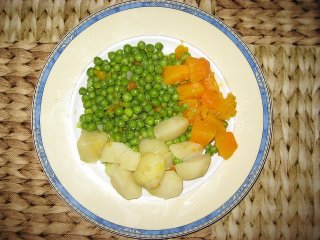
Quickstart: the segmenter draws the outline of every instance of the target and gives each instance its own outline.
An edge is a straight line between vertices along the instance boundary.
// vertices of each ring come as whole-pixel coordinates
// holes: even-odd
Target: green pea
[[[79,94],[81,95],[85,95],[87,93],[87,89],[83,87],[82,86],[79,90]]]
[[[88,123],[87,128],[85,128],[89,131],[93,131],[96,130],[96,125],[93,123]]]
[[[139,49],[145,49],[146,44],[145,43],[144,41],[139,41],[137,45]]]
[[[131,149],[136,152],[140,151],[139,150],[139,147],[137,146],[132,146]]]
[[[148,116],[145,121],[146,124],[150,126],[153,126],[154,125],[154,121],[155,121],[153,117],[152,116]]]
[[[155,48],[160,51],[163,49],[163,44],[159,42],[158,41],[155,45]]]
[[[87,69],[87,76],[89,77],[93,77],[94,75],[94,68],[91,67]]]
[[[123,49],[124,51],[124,53],[130,53],[132,50],[132,46],[128,44],[125,44]]]
[[[123,108],[120,107],[116,109],[115,112],[116,117],[117,116],[121,116],[122,115],[124,111],[123,112]]]
[[[124,102],[128,102],[132,100],[132,95],[129,93],[127,92],[123,94],[122,97],[122,98]]]
[[[181,159],[174,157],[172,161],[173,161],[173,164],[176,164],[174,165],[179,164],[183,162]]]
[[[128,122],[128,127],[133,130],[136,128],[137,124],[136,122],[131,120],[131,121]]]
[[[139,94],[139,90],[135,88],[131,90],[130,93],[132,96],[137,96]]]
[[[125,108],[124,113],[126,116],[130,118],[130,116],[131,118],[133,114],[133,110],[130,108]]]
[[[154,131],[153,127],[151,127],[147,129],[147,131],[148,137],[153,138],[154,138]]]
[[[146,46],[146,50],[150,53],[152,53],[155,49],[154,45],[152,44],[147,44]]]
[[[94,64],[97,65],[101,65],[102,63],[102,59],[99,57],[95,57],[94,60]]]
[[[133,112],[136,114],[138,114],[142,111],[142,107],[140,106],[134,106],[133,108]]]
[[[127,134],[127,139],[130,140],[133,138],[134,138],[134,132],[132,131],[127,131],[126,136]]]
[[[164,95],[163,93],[162,100],[165,102],[169,102],[171,98],[170,94],[165,93]]]

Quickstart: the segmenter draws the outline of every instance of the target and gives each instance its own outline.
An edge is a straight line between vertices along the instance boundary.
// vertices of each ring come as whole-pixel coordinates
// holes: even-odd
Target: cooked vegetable
[[[119,167],[119,164],[115,163],[104,163],[105,167],[105,171],[108,176],[111,177],[112,173],[113,175],[114,169],[115,169]]]
[[[145,153],[144,155],[143,153],[139,164],[137,168],[134,173],[134,178],[137,183],[141,186],[147,189],[152,189],[158,187],[163,176],[165,169],[165,161],[160,155],[152,153]]]
[[[190,79],[192,82],[196,82],[201,81],[208,77],[211,72],[210,65],[210,63],[204,58],[196,58],[189,56],[186,60],[186,65],[188,66],[190,73]]]
[[[110,181],[112,185],[119,194],[123,197],[128,200],[135,199],[140,197],[142,193],[142,188],[135,181],[133,177],[133,173],[132,172],[125,169],[123,169],[119,167],[114,167],[112,174],[110,176]]]
[[[153,195],[161,198],[168,199],[173,198],[178,196],[181,194],[183,187],[183,181],[181,177],[179,177],[175,171],[165,171],[165,172],[159,186],[157,188],[151,189],[148,191]]]
[[[177,59],[181,59],[187,52],[188,54],[188,50],[190,50],[186,47],[182,45],[178,45],[175,50],[175,54]]]
[[[211,158],[209,155],[205,154],[206,155],[198,155],[183,162],[176,165],[175,166],[176,171],[179,176],[183,179],[186,180],[190,180],[201,177],[206,173],[209,167]]]
[[[157,139],[159,139],[163,141],[166,141],[171,140],[179,136],[184,133],[187,129],[189,124],[187,119],[183,117],[179,116],[175,116],[175,117],[170,118],[163,121],[156,126],[154,130],[154,133]]]
[[[157,139],[147,138],[145,138],[141,140],[139,146],[139,151],[142,153],[165,153],[170,151],[170,150],[166,144],[162,141]]]
[[[166,164],[165,169],[167,170],[171,168],[172,164],[172,153],[171,153],[169,148],[168,147],[163,141],[156,139],[147,138],[141,140],[139,145],[139,149],[140,153],[155,153],[161,155],[164,159]]]
[[[216,130],[213,126],[206,122],[200,119],[197,119],[194,124],[192,128],[191,134],[190,141],[200,144],[203,146],[205,146],[209,144],[213,139],[216,133]]]
[[[168,84],[176,84],[185,81],[189,79],[189,70],[187,66],[185,65],[176,65],[174,66],[168,66],[164,67],[163,74],[163,78],[165,83]]]
[[[226,96],[228,97],[224,99],[221,92],[215,91],[205,90],[201,98],[201,102],[210,109],[210,112],[220,119],[225,120],[227,120],[236,115],[236,101],[234,96],[230,93]]]
[[[103,149],[101,158],[101,162],[118,163],[120,163],[120,158],[125,152],[129,150],[129,149],[125,144],[117,142],[110,142],[106,144]]]
[[[96,131],[92,132],[89,132],[85,130],[82,130],[81,133],[80,137],[77,143],[77,146],[80,157],[81,160],[88,163],[92,163],[97,161],[101,158],[101,154],[104,146],[107,141],[108,141],[108,137],[106,133]]]
[[[182,84],[177,87],[177,90],[179,95],[179,99],[182,100],[192,98],[200,98],[205,90],[201,82],[191,82],[189,83]]]
[[[141,153],[131,150],[133,149],[128,148],[120,157],[120,167],[126,169],[130,171],[135,171],[140,161],[141,157]]]
[[[210,73],[207,77],[202,80],[202,82],[206,90],[207,89],[217,91],[219,91],[219,87],[218,83],[217,83],[213,72],[210,72]]]
[[[97,57],[93,59],[94,66],[87,68],[87,85],[79,89],[84,109],[84,113],[80,117],[80,125],[82,132],[77,144],[80,157],[84,162],[95,162],[100,159],[105,166],[105,172],[110,178],[111,184],[121,196],[128,200],[141,197],[143,187],[155,196],[167,199],[179,196],[183,188],[183,180],[190,180],[203,176],[209,168],[211,156],[217,153],[225,159],[229,159],[236,149],[237,145],[233,134],[226,131],[228,120],[236,114],[236,99],[230,92],[225,99],[219,90],[219,86],[210,67],[210,62],[204,58],[195,58],[190,55],[189,49],[181,44],[176,48],[175,52],[164,56],[162,43],[148,44],[140,40],[136,46],[125,45],[120,50],[108,52],[108,60]]]
[[[201,155],[203,151],[203,147],[199,144],[193,142],[185,141],[187,142],[183,142],[175,144],[170,145],[169,147],[174,156],[184,161],[189,158],[191,158],[197,155]]]
[[[215,141],[220,157],[221,155],[225,160],[229,159],[237,148],[238,146],[235,140],[233,133],[229,132],[219,132],[216,134]]]

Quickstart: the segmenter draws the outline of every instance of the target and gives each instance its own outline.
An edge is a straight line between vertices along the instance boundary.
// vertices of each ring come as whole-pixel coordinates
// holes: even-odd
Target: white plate
[[[193,232],[217,221],[238,204],[254,184],[265,162],[270,144],[272,128],[271,119],[271,102],[267,86],[260,68],[249,50],[237,35],[218,19],[196,8],[181,3],[160,1],[155,2],[135,1],[121,4],[103,10],[91,16],[82,22],[62,39],[50,56],[41,74],[34,99],[33,108],[33,133],[35,145],[43,168],[52,184],[65,201],[83,216],[100,226],[118,234],[141,238],[153,238],[174,237]],[[140,199],[128,201],[120,197],[110,185],[109,179],[99,164],[86,164],[80,161],[75,144],[81,130],[76,128],[77,119],[83,110],[77,91],[86,81],[85,72],[95,56],[105,56],[108,51],[122,46],[126,43],[134,44],[141,39],[153,43],[157,41],[163,42],[167,53],[182,41],[190,47],[193,56],[203,56],[210,60],[224,94],[230,91],[237,97],[237,114],[229,126],[229,130],[233,130],[239,147],[230,160],[224,162],[218,157],[213,158],[209,171],[204,177],[196,181],[185,182],[183,195],[169,200],[156,199],[145,194]]]

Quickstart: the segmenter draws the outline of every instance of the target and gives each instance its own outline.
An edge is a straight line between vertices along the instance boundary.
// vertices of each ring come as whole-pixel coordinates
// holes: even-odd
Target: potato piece
[[[80,157],[81,160],[88,163],[92,163],[98,161],[101,157],[102,152],[103,148],[108,140],[108,136],[106,133],[97,131],[91,132],[83,130],[82,129],[80,137],[77,143],[77,146]]]
[[[120,167],[126,169],[130,171],[135,171],[140,161],[141,157],[141,153],[139,152],[133,151],[132,149],[128,148],[128,150],[123,153],[120,157]]]
[[[145,138],[141,140],[139,146],[139,151],[142,153],[158,153],[169,152],[170,150],[166,144],[162,141],[161,141],[157,139]]]
[[[165,171],[164,175],[161,181],[159,186],[156,188],[149,190],[149,193],[155,196],[162,198],[167,199],[179,196],[181,194],[183,187],[183,182],[182,178],[178,176],[178,174],[174,171]]]
[[[203,155],[199,155],[187,161],[180,163],[176,165],[175,166],[176,171],[181,178],[185,180],[190,180],[201,177],[206,173],[209,167],[211,159],[209,155],[205,154]]]
[[[121,167],[116,167],[111,171],[113,171],[110,177],[110,181],[115,190],[124,198],[128,200],[135,199],[140,197],[142,193],[142,188],[134,181],[133,174],[132,172],[125,169],[119,168]]]
[[[116,163],[120,163],[120,158],[122,154],[126,152],[129,148],[124,144],[119,142],[111,142],[106,144],[102,152],[101,161],[102,162]]]
[[[187,141],[185,142],[183,142],[175,144],[170,145],[169,147],[174,156],[184,161],[185,161],[192,158],[197,155],[201,155],[203,151],[203,147],[199,144],[193,142]]]
[[[161,155],[164,159],[166,163],[165,170],[167,170],[171,168],[173,163],[172,164],[172,159],[173,157],[171,152],[167,145],[162,141],[157,139],[156,139],[145,138],[141,140],[139,146],[139,150],[142,154],[145,153],[155,153]]]
[[[168,152],[159,154],[163,157],[165,161],[165,170],[169,170],[171,168],[173,164],[172,159],[173,161],[173,156],[171,152],[170,151]]]
[[[114,172],[114,169],[119,167],[119,164],[113,163],[104,163],[105,168],[105,172],[110,178],[111,176]]]
[[[139,185],[148,189],[152,189],[157,187],[159,185],[164,173],[165,169],[165,161],[160,155],[152,153],[146,153],[142,155],[140,162],[136,170],[133,175],[135,180]]]
[[[187,119],[183,117],[179,116],[175,116],[173,117],[165,120],[161,122],[155,127],[154,132],[157,139],[164,141],[172,140],[181,135],[187,130],[189,124]]]

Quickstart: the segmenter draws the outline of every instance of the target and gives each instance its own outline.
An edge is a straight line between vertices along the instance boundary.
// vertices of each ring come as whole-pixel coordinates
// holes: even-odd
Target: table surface
[[[320,95],[320,3],[316,1],[275,1],[185,0],[189,4],[198,7],[220,18],[240,35],[255,55],[263,70],[272,95],[274,129],[272,143],[266,164],[257,182],[242,202],[224,218],[209,227],[181,238],[182,239],[320,239],[320,151],[319,129]],[[61,1],[57,0],[33,1],[6,0],[0,2],[0,189],[0,239],[124,239],[100,228],[85,220],[65,203],[50,184],[42,170],[33,144],[31,130],[31,105],[35,87],[40,72],[50,52],[67,31],[76,25],[79,21],[100,9],[121,1],[88,1]]]

